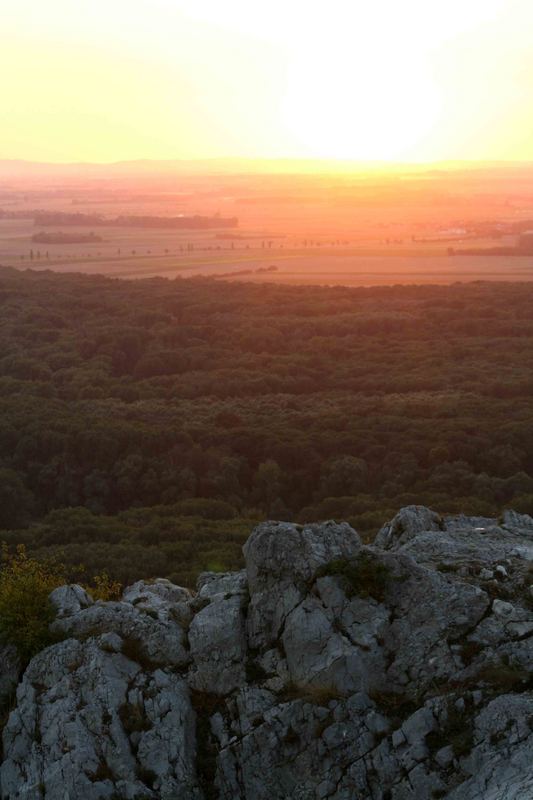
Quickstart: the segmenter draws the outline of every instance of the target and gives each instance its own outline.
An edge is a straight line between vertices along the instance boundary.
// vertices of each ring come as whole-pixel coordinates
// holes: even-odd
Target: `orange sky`
[[[55,161],[199,158],[235,156],[253,158],[327,158],[400,161],[533,159],[533,47],[533,1],[525,0],[330,0],[326,3],[296,0],[61,0],[0,0],[2,35],[0,51],[0,157]]]

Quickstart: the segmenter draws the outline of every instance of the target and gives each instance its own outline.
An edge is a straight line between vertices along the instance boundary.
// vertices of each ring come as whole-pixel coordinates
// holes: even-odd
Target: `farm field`
[[[32,265],[32,270],[52,269],[59,272],[83,272],[91,274],[103,274],[119,278],[182,277],[202,276],[219,277],[224,280],[232,280],[289,284],[328,285],[360,285],[364,286],[403,283],[426,284],[443,284],[481,280],[533,281],[533,257],[490,257],[476,256],[450,257],[446,255],[420,256],[405,256],[342,254],[289,252],[264,254],[260,252],[245,255],[219,254],[190,256],[139,256],[134,258],[78,260]],[[270,272],[259,271],[272,266],[277,270]]]
[[[481,280],[529,281],[533,279],[533,252],[516,255],[483,255],[490,248],[514,248],[521,232],[533,226],[533,176],[528,171],[474,170],[397,175],[180,175],[112,174],[90,180],[65,174],[57,177],[3,175],[0,167],[0,265],[24,269],[95,273],[124,278],[213,276],[225,280],[328,285],[443,284]],[[119,218],[202,216],[212,219],[209,229],[183,229],[123,224]],[[62,215],[86,214],[86,224],[39,224],[39,213]],[[235,228],[217,227],[216,217],[238,219]],[[450,255],[451,249],[477,250],[478,255]],[[34,238],[51,236],[53,243],[41,244]],[[78,241],[70,244],[60,240],[65,236]]]

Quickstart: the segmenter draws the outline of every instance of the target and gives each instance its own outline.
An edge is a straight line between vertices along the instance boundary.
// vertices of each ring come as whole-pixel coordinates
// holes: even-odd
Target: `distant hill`
[[[47,178],[76,179],[92,179],[158,176],[166,174],[220,174],[307,173],[350,172],[356,174],[370,171],[400,174],[407,172],[434,173],[442,171],[462,171],[485,170],[489,173],[506,171],[513,174],[533,171],[533,164],[529,162],[470,162],[464,161],[425,163],[362,162],[319,159],[269,159],[213,158],[214,159],[172,160],[151,160],[145,159],[100,163],[81,162],[65,163],[39,162],[16,159],[0,159],[0,181],[17,179],[32,180]]]

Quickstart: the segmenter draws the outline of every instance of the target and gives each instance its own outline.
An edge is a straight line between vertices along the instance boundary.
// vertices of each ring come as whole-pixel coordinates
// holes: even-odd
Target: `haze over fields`
[[[527,242],[527,232],[533,228],[533,168],[528,164],[375,166],[371,169],[335,162],[252,162],[216,160],[196,162],[137,162],[106,165],[71,164],[57,165],[10,161],[0,163],[0,262],[8,267],[104,273],[118,277],[186,276],[205,275],[244,280],[326,284],[439,283],[485,279],[530,280],[533,275],[533,250]]]
[[[326,7],[297,0],[272,0],[265,9],[257,3],[171,0],[88,2],[18,0],[4,16],[0,64],[4,81],[0,116],[0,264],[24,268],[98,272],[123,277],[202,275],[288,283],[343,283],[440,282],[498,279],[530,280],[532,262],[527,242],[520,238],[533,223],[533,145],[530,104],[532,5],[525,0],[450,0],[446,3],[334,0]],[[216,217],[212,222],[124,221],[123,217]],[[45,225],[42,212],[90,214],[90,219],[49,218]],[[449,257],[448,249],[469,251]]]

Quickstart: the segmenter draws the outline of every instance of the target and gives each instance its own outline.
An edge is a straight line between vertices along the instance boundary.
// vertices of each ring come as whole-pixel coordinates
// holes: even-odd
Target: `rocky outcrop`
[[[452,800],[525,800],[533,795],[533,567],[533,518],[507,511],[501,520],[440,516],[422,507],[408,507],[381,530],[372,546],[364,545],[351,526],[331,522],[306,526],[267,522],[255,529],[245,547],[246,570],[232,574],[203,574],[195,595],[164,580],[137,583],[126,589],[120,602],[94,602],[80,586],[61,587],[50,597],[58,615],[51,627],[63,640],[41,652],[29,664],[17,688],[16,702],[4,727],[0,793],[4,800],[144,799],[219,800],[421,800],[446,797]]]

